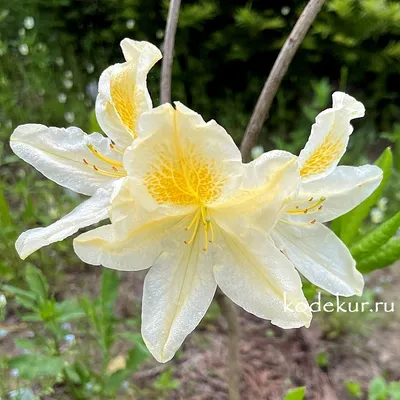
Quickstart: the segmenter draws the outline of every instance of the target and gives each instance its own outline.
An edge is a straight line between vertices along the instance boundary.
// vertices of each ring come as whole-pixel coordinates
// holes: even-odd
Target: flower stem
[[[163,54],[162,69],[161,75],[160,96],[160,104],[167,103],[171,103],[171,83],[172,75],[173,55],[176,31],[178,23],[179,13],[180,6],[181,0],[170,0],[166,27],[165,34]]]
[[[229,394],[229,400],[240,400],[240,354],[239,349],[240,333],[240,329],[237,311],[235,304],[224,295],[220,289],[217,289],[216,298],[222,313],[226,320],[228,325],[229,343],[228,347],[229,355],[229,362],[228,366],[229,378],[228,382]]]

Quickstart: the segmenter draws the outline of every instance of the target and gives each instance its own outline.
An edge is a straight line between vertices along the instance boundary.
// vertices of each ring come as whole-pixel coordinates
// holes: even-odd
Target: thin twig
[[[286,73],[291,62],[302,41],[325,1],[326,0],[310,0],[300,16],[298,20],[280,52],[266,81],[258,100],[252,115],[241,144],[241,152],[244,161],[249,161],[250,152],[256,143],[262,127],[268,116],[271,105],[283,78]]]
[[[239,350],[240,330],[236,306],[233,302],[224,295],[220,289],[218,289],[215,297],[218,303],[222,313],[228,324],[229,344],[228,348],[229,352],[229,360],[228,362],[229,374],[228,380],[229,400],[240,400],[240,378],[241,374],[240,367],[240,355]]]
[[[171,84],[172,74],[173,56],[175,40],[175,36],[178,22],[180,5],[181,0],[170,0],[169,8],[165,33],[164,46],[161,77],[160,92],[160,104],[167,103],[171,103]]]

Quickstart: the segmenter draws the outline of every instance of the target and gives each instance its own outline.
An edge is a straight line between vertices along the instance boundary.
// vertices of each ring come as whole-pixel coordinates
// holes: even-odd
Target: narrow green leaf
[[[389,239],[389,241],[381,247],[379,251],[372,255],[363,259],[357,263],[357,269],[363,273],[367,273],[377,269],[380,269],[392,264],[400,259],[400,237]]]
[[[297,387],[299,388],[291,389],[289,390],[284,398],[284,400],[303,400],[306,393],[306,388],[304,387]]]
[[[381,183],[375,191],[365,200],[351,211],[340,217],[341,222],[340,239],[347,245],[349,245],[357,234],[359,228],[362,222],[369,214],[370,209],[375,205],[381,196],[390,176],[393,163],[393,156],[390,148],[388,146],[375,163],[375,164],[383,170],[383,178]]]
[[[30,264],[28,264],[25,269],[25,278],[28,285],[32,292],[33,292],[42,300],[48,299],[48,292],[49,288],[47,280],[41,271],[37,268]]]
[[[103,311],[104,315],[112,315],[115,303],[117,299],[119,286],[119,278],[118,274],[114,270],[103,268],[102,274],[101,291],[101,304]]]
[[[18,288],[10,285],[3,285],[2,290],[15,296],[15,299],[17,303],[28,309],[35,310],[37,309],[36,298],[35,294],[29,291],[21,289]]]
[[[4,195],[3,190],[0,189],[0,220],[2,228],[3,230],[5,226],[12,226],[12,222],[9,205]]]
[[[387,396],[387,385],[386,380],[382,377],[375,377],[370,383],[369,387],[368,396],[368,400],[385,400]]]
[[[26,379],[34,379],[38,377],[42,377],[46,376],[51,377],[55,377],[61,372],[64,365],[64,361],[58,357],[45,356],[38,354],[34,354],[32,353],[18,356],[9,360],[8,363],[11,368],[18,369],[20,376]]]
[[[397,214],[387,221],[382,224],[377,228],[373,231],[358,241],[352,246],[351,245],[350,250],[354,258],[358,261],[370,255],[377,250],[392,238],[396,233],[400,226],[400,210]]]

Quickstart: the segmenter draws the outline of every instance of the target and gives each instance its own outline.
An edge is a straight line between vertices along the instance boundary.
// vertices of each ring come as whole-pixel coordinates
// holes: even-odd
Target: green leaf
[[[109,316],[113,315],[113,311],[115,303],[117,299],[119,286],[119,278],[118,273],[110,269],[103,268],[102,274],[101,291],[101,304],[104,314]]]
[[[364,258],[359,262],[357,264],[357,269],[363,273],[367,273],[377,269],[380,269],[392,264],[400,259],[400,237],[390,239],[385,245],[383,245],[379,251],[368,257]]]
[[[30,339],[18,338],[14,340],[15,345],[21,349],[32,350],[37,347],[36,343],[32,340]]]
[[[306,393],[306,388],[304,387],[299,387],[297,388],[291,389],[289,390],[284,398],[284,400],[303,400]]]
[[[179,387],[179,381],[173,379],[173,373],[172,369],[167,369],[169,370],[164,371],[160,376],[154,383],[154,387],[160,390],[168,390],[175,389]]]
[[[9,360],[8,363],[9,366],[18,370],[21,377],[28,380],[37,378],[38,377],[57,377],[61,372],[64,365],[64,361],[59,357],[45,356],[38,354],[34,354],[32,353],[18,356]]]
[[[12,221],[9,206],[7,201],[3,193],[3,190],[0,190],[0,221],[2,229],[6,226],[12,226]]]
[[[350,249],[351,252],[356,261],[358,261],[370,255],[377,250],[392,238],[396,233],[400,226],[400,210],[397,214],[387,221],[382,224],[372,232],[367,235],[354,244]]]
[[[390,395],[393,400],[400,400],[400,381],[396,381],[398,382],[390,382],[388,386],[388,391],[389,397]]]
[[[55,304],[55,309],[56,315],[58,322],[62,323],[67,322],[81,318],[85,315],[79,303],[76,300],[72,299],[71,300],[67,300]]]
[[[382,377],[376,377],[370,382],[368,396],[368,400],[385,400],[387,395],[387,391],[386,380]]]
[[[340,223],[341,227],[340,232],[340,239],[347,245],[349,245],[357,234],[360,226],[362,222],[369,214],[370,209],[375,205],[381,196],[390,176],[393,163],[393,156],[390,148],[388,146],[375,163],[375,164],[383,170],[383,178],[381,183],[375,191],[365,200],[351,211],[340,217]]]
[[[362,391],[361,386],[359,382],[355,381],[346,380],[345,382],[344,380],[344,385],[347,392],[351,398],[355,398],[358,399],[362,398]]]
[[[37,295],[39,299],[44,300],[48,299],[48,294],[49,288],[48,283],[45,277],[41,271],[37,268],[30,264],[28,264],[25,269],[25,278],[28,285],[31,291]]]
[[[35,310],[37,309],[36,298],[35,294],[26,290],[20,289],[10,285],[3,285],[2,290],[15,296],[15,298],[16,302],[26,308],[31,310]]]
[[[145,345],[139,342],[138,342],[133,349],[130,350],[128,354],[128,360],[127,358],[126,368],[133,371],[137,371],[142,363],[142,362],[148,358],[150,353],[149,352]]]

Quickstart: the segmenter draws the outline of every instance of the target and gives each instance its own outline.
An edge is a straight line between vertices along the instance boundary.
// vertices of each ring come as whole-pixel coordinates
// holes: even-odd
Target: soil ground
[[[282,330],[241,310],[240,315],[241,334],[240,349],[242,370],[241,395],[242,400],[281,400],[290,387],[307,386],[307,400],[341,400],[350,399],[344,387],[344,380],[359,381],[365,395],[371,378],[382,374],[389,380],[400,380],[400,268],[399,264],[369,276],[367,290],[378,292],[380,301],[394,302],[395,309],[393,313],[380,313],[374,318],[346,316],[344,325],[355,325],[356,329],[332,337],[330,330],[340,329],[331,322],[327,323],[321,315],[315,316],[310,329]],[[173,366],[175,378],[180,381],[179,388],[168,395],[167,399],[202,400],[227,400],[227,338],[225,320],[220,314],[203,321],[200,327],[185,341],[183,351],[171,362],[162,366],[154,362],[147,363],[145,369],[136,374],[135,382],[145,388],[168,366]],[[100,270],[94,268],[88,269],[77,277],[76,273],[67,274],[65,282],[58,295],[62,298],[77,295],[83,291],[96,292],[99,285]],[[143,274],[136,274],[134,280],[122,280],[117,312],[122,316],[132,316],[132,303],[140,301]],[[0,355],[12,355],[18,352],[13,343],[14,338],[28,336],[31,328],[26,324],[19,323],[16,315],[12,315],[0,325],[0,329],[7,329],[9,334],[0,340]],[[317,355],[323,353],[327,359],[321,367],[316,361]],[[56,396],[51,399],[62,399]]]

